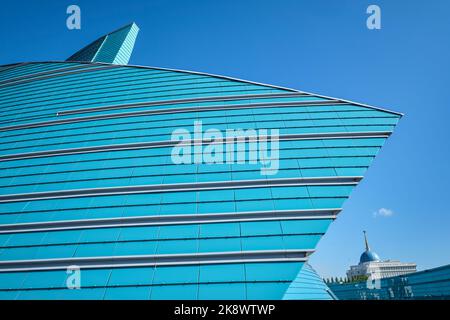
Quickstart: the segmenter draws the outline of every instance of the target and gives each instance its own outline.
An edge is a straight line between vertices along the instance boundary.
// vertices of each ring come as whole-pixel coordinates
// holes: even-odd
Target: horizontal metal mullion
[[[111,77],[111,80],[102,82],[100,87],[93,87],[91,79],[82,78],[85,83],[79,84],[80,80],[75,81],[80,85],[75,86],[84,94],[90,95],[100,93],[102,94],[107,93],[114,93],[116,96],[122,92],[129,91],[129,88],[126,88],[130,83],[124,84],[124,81],[117,80],[117,75],[114,79],[110,74],[105,74]],[[23,92],[26,98],[20,102],[32,101],[32,103],[39,102],[44,103],[51,102],[51,105],[55,105],[55,102],[60,98],[65,99],[67,92],[64,84],[55,83],[50,89],[52,91],[56,91],[56,95],[50,97],[50,98],[38,93],[30,93],[30,88]],[[184,79],[171,79],[180,76],[168,75],[164,76],[164,73],[159,77],[155,77],[155,73],[151,83],[157,83],[157,86],[150,85],[151,88],[162,87],[166,84],[172,86],[171,82],[184,82],[180,84],[186,83],[186,81],[196,81],[197,79],[186,78],[192,76],[188,75],[183,75]],[[15,105],[8,104],[8,111],[22,110],[15,108],[20,104],[13,104]],[[30,109],[36,109],[43,106],[41,105],[33,105]],[[143,86],[149,83],[145,83],[143,84],[139,84],[143,89],[150,88]],[[39,91],[39,87],[32,91]],[[94,77],[92,79],[98,80],[100,79]],[[128,70],[121,69],[119,71],[126,71]],[[88,101],[90,97],[87,98],[84,96]],[[80,99],[75,101],[80,101]],[[59,89],[63,88],[63,90]]]
[[[101,73],[88,78],[86,77],[76,79],[78,83],[81,82],[81,88],[89,87],[91,92],[94,89],[87,85],[93,81],[97,81],[102,80],[102,85],[107,86],[112,84],[114,88],[121,87],[117,84],[121,83],[117,73]],[[33,84],[32,86],[26,87],[23,91],[28,101],[30,95],[35,95],[34,91],[39,91],[45,87],[47,87],[46,85],[38,84]],[[158,73],[152,73],[151,79],[161,79],[177,77],[177,75],[170,75],[166,72],[162,72]],[[63,88],[65,87],[63,82],[52,82],[50,85],[50,89],[60,92],[59,88]],[[118,71],[120,71],[119,75],[125,73],[130,70],[119,68]],[[8,94],[3,93],[0,95],[0,99]],[[180,76],[187,77],[193,76],[188,74]],[[144,78],[146,74],[140,74],[139,76]],[[107,68],[103,68],[99,70],[107,71]],[[166,80],[162,82],[171,81],[175,81],[173,80]],[[139,73],[133,73],[134,76]],[[98,67],[95,64],[94,67]]]
[[[1,69],[0,70],[0,75],[2,75],[2,71],[3,72],[7,70],[15,68],[20,66],[24,66],[28,64],[30,64],[30,62],[25,62],[23,63],[16,63],[5,65],[1,65],[0,68],[3,68]]]
[[[0,88],[5,84],[12,85],[19,84],[24,80],[31,80],[32,78],[44,76],[53,74],[58,73],[63,73],[67,71],[71,71],[81,69],[87,69],[89,68],[85,65],[76,65],[74,66],[66,67],[55,69],[45,71],[41,71],[34,73],[32,73],[17,77],[5,80],[0,81]]]
[[[298,92],[285,92],[287,93],[267,94],[254,94],[240,95],[226,96],[208,97],[204,97],[185,99],[177,99],[164,101],[144,102],[130,104],[114,105],[97,107],[80,109],[69,110],[57,112],[58,117],[59,116],[75,114],[95,112],[109,110],[123,109],[140,107],[165,105],[185,103],[200,102],[226,101],[233,100],[249,99],[258,98],[269,98],[286,97],[307,96],[311,95]]]
[[[214,77],[224,79],[262,86],[272,88],[284,90],[287,92],[300,92],[321,97],[328,99],[336,99],[336,98],[310,93],[305,91],[301,91],[290,88],[279,86],[261,83],[227,76],[211,74],[211,73],[200,72],[176,69],[156,67],[136,65],[117,65],[119,66],[131,68],[157,70],[177,72],[191,74],[195,74]],[[369,105],[351,101],[348,100],[338,99],[342,101],[380,111],[387,112],[401,116],[404,114],[376,107]],[[105,63],[98,62],[94,63],[88,63],[86,64],[91,64],[104,65],[108,66],[109,64]],[[61,61],[45,61],[39,63],[61,63]],[[85,63],[87,62],[77,62],[80,63]]]
[[[180,141],[163,140],[165,141],[133,143],[109,145],[102,145],[98,146],[51,150],[13,154],[0,156],[0,161],[8,161],[33,158],[86,153],[113,151],[128,150],[161,147],[168,147],[180,144]],[[299,134],[283,135],[279,136],[279,141],[292,140],[308,140],[346,138],[363,138],[367,137],[372,138],[387,138],[392,133],[388,131],[381,132],[349,132],[327,133]],[[201,144],[224,143],[235,143],[235,139],[216,139],[213,141],[198,141],[196,140],[184,141],[183,144]],[[246,137],[250,140],[255,140],[264,138],[264,136],[257,137]]]
[[[9,82],[2,84],[0,84],[0,88],[3,88],[19,84],[28,83],[35,81],[49,79],[68,75],[77,74],[107,69],[117,68],[120,66],[112,65],[103,65],[105,66],[101,66],[89,68],[82,68],[79,70],[66,72],[62,73],[58,73],[52,74],[24,79],[19,81],[13,82]],[[32,76],[33,74],[29,75]],[[61,69],[56,69],[59,70]]]
[[[116,218],[90,219],[74,220],[51,221],[0,225],[0,234],[57,231],[102,228],[126,227],[153,226],[191,224],[223,223],[230,222],[262,221],[277,220],[301,220],[324,219],[335,219],[341,208],[336,208],[332,209],[292,210],[241,212],[211,214],[187,214],[152,216],[143,216]]]
[[[4,195],[0,196],[0,203],[37,200],[69,198],[97,196],[135,194],[144,193],[153,193],[174,192],[193,191],[212,190],[235,189],[280,186],[326,185],[357,185],[362,178],[361,176],[356,176],[342,177],[339,176],[335,177],[303,178],[294,178],[246,180],[210,182],[170,184],[148,185],[136,186],[114,187],[66,190]]]
[[[139,111],[122,113],[106,114],[74,118],[70,118],[25,124],[2,127],[0,127],[0,131],[11,131],[15,130],[35,128],[74,123],[102,120],[114,119],[130,117],[145,116],[168,114],[214,111],[227,110],[254,109],[257,108],[275,108],[302,106],[300,107],[311,106],[344,105],[350,105],[347,103],[337,101],[306,101],[296,102],[264,103],[259,103],[248,105],[223,105],[217,106],[195,107],[175,108]]]
[[[76,266],[82,269],[117,268],[152,266],[164,266],[187,265],[238,263],[278,262],[299,261],[297,262],[307,261],[308,257],[314,250],[271,250],[228,252],[194,253],[190,254],[172,254],[150,255],[118,256],[75,258],[45,259],[25,260],[0,261],[0,272],[10,272],[56,270],[64,270],[70,267]]]
[[[23,101],[15,104],[8,104],[4,112],[8,113],[10,115],[21,114],[16,112],[22,110],[27,110],[27,113],[36,115],[43,114],[37,112],[50,111],[54,109],[53,107],[59,105],[58,101],[62,99],[66,102],[70,102],[75,103],[79,106],[86,105],[90,105],[89,101],[95,98],[95,95],[99,94],[108,94],[108,97],[118,99],[123,96],[124,92],[130,92],[130,88],[126,85],[122,86],[108,87],[111,89],[107,91],[103,91],[104,88],[87,90],[81,92],[85,93],[89,91],[86,95],[78,96],[67,98],[62,93],[58,93],[55,97],[46,98],[42,99],[42,97],[37,98],[37,100],[32,102],[32,105],[25,108],[16,108],[19,106],[23,106]],[[191,87],[189,83],[183,83],[185,84],[168,85],[160,84],[162,85],[144,87],[140,89],[157,89],[148,91],[158,95],[153,98],[166,97],[168,93],[184,90],[189,90]],[[205,81],[202,87],[196,89],[212,89],[223,88],[215,82]],[[171,76],[159,77],[160,79],[167,78],[169,79],[174,77],[173,75]],[[42,106],[49,107],[42,110],[40,109]],[[143,93],[129,93],[132,95],[136,94],[139,95]],[[230,88],[234,88],[238,85],[227,87]],[[175,88],[183,85],[184,88]],[[31,99],[27,97],[26,102]],[[88,101],[83,103],[79,104],[79,102]],[[67,74],[72,74],[68,72]]]

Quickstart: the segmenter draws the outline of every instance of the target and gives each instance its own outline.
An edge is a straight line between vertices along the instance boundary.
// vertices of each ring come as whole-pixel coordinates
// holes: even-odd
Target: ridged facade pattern
[[[309,268],[303,270],[305,277],[297,278],[305,262],[397,123],[399,114],[354,103],[267,85],[200,73],[157,68],[80,62],[43,62],[0,67],[0,298],[7,299],[228,299],[282,299],[295,279],[305,288],[311,275]],[[202,121],[203,129],[279,129],[279,172],[274,175],[261,175],[261,164],[172,164],[170,135],[177,127],[194,131],[194,121]],[[81,266],[81,289],[68,290],[66,286],[68,264]],[[315,277],[312,291],[296,289],[293,294],[302,299],[325,298]]]
[[[378,284],[369,282],[369,286],[365,281],[359,282],[338,284],[334,283],[329,284],[330,288],[337,297],[342,300],[424,300],[428,299],[439,300],[446,300],[450,299],[450,265],[446,265],[440,267],[417,272],[411,274],[381,279]]]
[[[67,59],[67,61],[99,62],[123,65],[128,64],[139,29],[135,23],[133,23],[99,38]]]
[[[307,263],[305,263],[296,277],[292,282],[286,291],[283,297],[283,300],[336,300],[336,297],[331,291],[314,269]]]

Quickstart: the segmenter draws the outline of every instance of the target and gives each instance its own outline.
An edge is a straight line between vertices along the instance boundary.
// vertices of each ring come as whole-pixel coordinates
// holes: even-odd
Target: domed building
[[[362,263],[374,261],[378,261],[380,260],[378,255],[375,253],[371,251],[364,251],[360,258],[360,263]]]
[[[378,255],[374,252],[370,250],[367,238],[366,231],[363,231],[365,240],[365,246],[366,250],[361,254],[360,259],[360,264],[368,262],[373,262],[380,261],[380,259]]]
[[[350,268],[347,272],[347,276],[349,279],[353,279],[366,276],[375,279],[379,279],[402,275],[416,272],[416,264],[412,263],[404,263],[394,260],[388,260],[382,261],[376,252],[371,251],[368,243],[366,231],[363,231],[365,243],[365,251],[361,254],[359,264],[350,267]]]

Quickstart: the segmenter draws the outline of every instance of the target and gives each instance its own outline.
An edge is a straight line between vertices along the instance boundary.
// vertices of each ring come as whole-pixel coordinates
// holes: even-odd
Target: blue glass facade
[[[235,299],[330,298],[327,288],[305,262],[395,126],[400,114],[355,103],[268,85],[201,73],[158,68],[108,64],[100,62],[68,61],[18,64],[0,67],[0,299]],[[279,171],[275,174],[262,174],[260,163],[174,164],[171,160],[171,134],[176,129],[194,130],[194,121],[201,121],[204,129],[279,129]],[[81,269],[80,289],[67,289],[67,267],[76,265]],[[244,150],[248,155],[250,142],[246,141]]]
[[[450,264],[436,268],[417,272],[405,275],[381,279],[378,286],[374,284],[367,285],[365,281],[350,283],[330,283],[329,286],[332,291],[339,299],[346,300],[422,300],[429,299],[440,300],[438,299],[446,300],[450,299]]]
[[[333,300],[337,299],[336,297],[322,279],[311,266],[307,263],[305,263],[296,277],[289,286],[284,295],[282,300]]]
[[[128,64],[139,29],[135,23],[133,23],[101,37],[93,42],[89,45],[77,52],[67,59],[67,61],[101,62],[115,64]]]

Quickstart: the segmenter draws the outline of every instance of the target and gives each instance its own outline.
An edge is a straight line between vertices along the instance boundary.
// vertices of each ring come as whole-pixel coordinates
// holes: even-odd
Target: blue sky
[[[372,248],[383,258],[416,262],[420,270],[450,263],[450,210],[447,202],[450,197],[449,143],[450,95],[450,24],[448,18],[450,2],[446,0],[422,1],[347,0],[341,1],[262,0],[192,1],[159,0],[57,1],[51,0],[29,1],[17,0],[0,4],[0,64],[24,61],[63,60],[94,39],[134,20],[141,29],[130,64],[135,64],[184,69],[220,74],[353,100],[406,113],[396,130],[370,168],[365,178],[345,204],[344,210],[321,241],[310,262],[322,276],[343,276],[348,266],[357,262],[363,249],[362,230],[367,230]],[[382,14],[382,30],[366,29],[366,8],[371,4],[380,5]],[[66,7],[71,4],[80,5],[82,17],[81,30],[67,30],[66,25]],[[373,216],[381,207],[394,211],[391,216]]]

